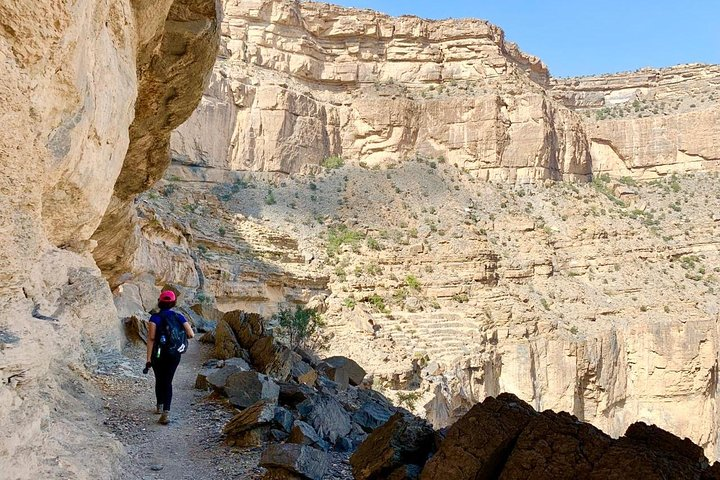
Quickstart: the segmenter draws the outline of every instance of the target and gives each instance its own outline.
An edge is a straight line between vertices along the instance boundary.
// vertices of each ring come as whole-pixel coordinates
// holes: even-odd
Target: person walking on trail
[[[164,425],[169,423],[169,417],[172,399],[172,383],[175,372],[180,362],[181,356],[187,349],[187,340],[194,337],[194,333],[187,319],[182,315],[172,310],[176,303],[176,296],[174,291],[161,291],[158,301],[159,313],[152,314],[150,319],[147,346],[147,359],[144,371],[146,375],[151,367],[155,376],[155,391],[157,403],[156,413],[161,414],[158,422]]]

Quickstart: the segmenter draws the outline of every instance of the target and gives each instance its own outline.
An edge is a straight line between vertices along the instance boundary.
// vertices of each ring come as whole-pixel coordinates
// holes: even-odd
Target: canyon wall
[[[189,116],[203,91],[205,75],[216,54],[220,8],[211,0],[116,1],[86,0],[73,3],[9,1],[0,6],[0,90],[3,99],[0,115],[6,133],[0,138],[0,161],[4,170],[0,183],[0,349],[0,406],[2,410],[0,450],[3,475],[12,478],[58,477],[92,478],[112,472],[120,452],[116,443],[93,424],[84,413],[100,401],[85,382],[86,371],[120,346],[121,334],[112,294],[92,255],[94,247],[106,248],[107,237],[91,238],[117,197],[127,201],[161,176],[168,161],[169,132]],[[116,229],[114,236],[128,235]]]
[[[693,439],[713,458],[718,458],[717,391],[718,346],[716,280],[709,267],[718,259],[712,177],[718,159],[720,87],[718,66],[694,65],[586,78],[552,79],[542,63],[505,41],[501,29],[479,20],[430,21],[306,2],[268,1],[225,1],[221,51],[199,108],[170,138],[174,167],[155,199],[146,198],[144,218],[196,223],[183,235],[202,244],[200,270],[215,277],[209,288],[219,305],[271,312],[285,295],[295,304],[313,299],[327,314],[331,353],[350,355],[374,373],[376,386],[426,414],[438,426],[447,425],[484,397],[510,390],[539,409],[566,410],[616,436],[635,420],[644,420]],[[339,224],[380,242],[381,250],[355,244],[331,255],[326,252]],[[155,270],[164,280],[182,282],[172,269],[179,263],[165,259]],[[144,230],[140,244],[162,246],[162,230]],[[703,174],[680,181],[671,176],[640,187],[632,181],[690,172]],[[257,238],[275,238],[292,247],[273,254]],[[164,202],[180,198],[191,210],[168,213]],[[594,185],[545,184],[542,179],[587,181],[595,175]],[[346,165],[337,171],[320,167],[332,156],[341,156]],[[408,274],[423,286],[415,291],[407,282]],[[496,180],[500,187],[474,182]],[[300,254],[306,262],[286,260]]]
[[[253,1],[226,1],[223,25],[223,51],[215,67],[210,86],[194,116],[172,135],[173,158],[179,162],[232,169],[289,173],[302,171],[305,165],[318,165],[333,154],[372,165],[389,164],[417,155],[448,158],[479,178],[518,181],[549,178],[582,179],[589,173],[589,151],[580,119],[547,95],[548,71],[538,59],[524,54],[506,40],[501,29],[481,20],[426,21],[415,17],[392,18],[369,10],[353,10],[311,2],[257,0]]]
[[[581,114],[586,122],[586,130],[593,160],[593,172],[647,179],[680,172],[717,170],[720,157],[720,66],[692,64],[663,69],[642,69],[635,72],[589,77],[551,80],[551,95],[568,107]]]

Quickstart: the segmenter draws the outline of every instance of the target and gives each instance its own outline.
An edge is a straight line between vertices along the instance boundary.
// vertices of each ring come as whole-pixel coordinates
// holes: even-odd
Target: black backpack
[[[154,348],[155,358],[162,356],[172,355],[173,356],[183,354],[187,350],[188,342],[186,333],[181,319],[178,314],[171,310],[162,310],[158,315],[162,320],[157,329],[156,334],[156,340]]]

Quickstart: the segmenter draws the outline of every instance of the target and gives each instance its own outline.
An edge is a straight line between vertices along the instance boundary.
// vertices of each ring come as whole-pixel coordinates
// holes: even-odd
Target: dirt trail
[[[220,403],[207,399],[207,393],[193,389],[196,375],[207,355],[207,347],[191,340],[189,349],[182,359],[173,383],[173,398],[171,422],[167,427],[157,423],[159,416],[155,414],[154,379],[152,372],[145,376],[141,372],[144,362],[144,349],[132,348],[125,352],[124,366],[114,371],[125,370],[125,375],[99,375],[98,380],[104,393],[107,418],[105,424],[125,446],[128,456],[124,466],[123,479],[172,480],[256,479],[262,476],[257,466],[261,449],[241,449],[229,448],[222,443],[221,428],[232,415],[232,411]],[[131,370],[127,368],[129,362],[133,365]]]

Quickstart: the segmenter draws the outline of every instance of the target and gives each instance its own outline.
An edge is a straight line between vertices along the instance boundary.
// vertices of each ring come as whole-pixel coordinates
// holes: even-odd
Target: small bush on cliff
[[[293,348],[300,346],[315,348],[321,348],[324,342],[320,330],[325,324],[320,315],[315,309],[296,306],[294,310],[291,308],[283,308],[272,317],[279,325],[278,334]]]
[[[268,205],[272,205],[276,204],[276,199],[275,199],[273,191],[270,189],[268,189],[268,192],[265,198],[265,203]]]
[[[337,155],[333,155],[323,160],[322,166],[329,169],[336,169],[341,167],[344,165],[344,161],[341,157]]]
[[[365,300],[369,303],[380,313],[389,313],[389,310],[386,305],[384,298],[376,294],[374,294],[369,297]]]
[[[421,284],[417,278],[413,275],[407,275],[405,279],[405,283],[409,288],[413,290],[418,291],[421,289]]]
[[[329,256],[333,256],[340,252],[341,245],[349,245],[353,247],[357,247],[364,237],[364,235],[360,232],[349,229],[346,225],[341,225],[337,227],[333,227],[328,230],[328,235],[327,252]]]
[[[415,409],[416,402],[421,398],[421,394],[418,392],[411,392],[407,393],[399,392],[397,394],[397,401],[399,406],[403,406],[407,407],[411,411]]]

